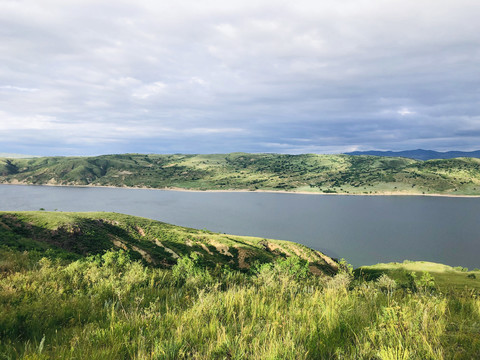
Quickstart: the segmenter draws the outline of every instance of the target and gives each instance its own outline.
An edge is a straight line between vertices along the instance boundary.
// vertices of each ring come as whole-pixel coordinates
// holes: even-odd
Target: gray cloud
[[[353,0],[321,2],[300,0],[295,2],[261,1],[202,2],[100,1],[20,1],[6,0],[0,3],[0,133],[2,151],[37,154],[88,154],[120,152],[225,152],[233,151],[306,152],[339,152],[357,149],[404,149],[421,147],[442,150],[454,149],[471,150],[478,148],[480,123],[479,102],[480,25],[477,20],[480,4],[477,0],[397,1]]]

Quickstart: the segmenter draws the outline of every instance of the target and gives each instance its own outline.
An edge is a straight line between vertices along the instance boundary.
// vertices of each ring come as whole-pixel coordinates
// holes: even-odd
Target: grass
[[[478,358],[480,351],[479,327],[480,319],[480,302],[472,293],[443,294],[435,292],[397,288],[392,292],[384,290],[377,282],[353,281],[348,272],[331,277],[316,277],[307,272],[306,263],[295,258],[281,259],[270,265],[259,266],[246,273],[226,268],[208,270],[189,257],[182,258],[171,270],[150,267],[131,259],[124,251],[107,252],[102,255],[71,261],[43,258],[29,252],[20,252],[3,247],[0,251],[2,258],[8,258],[18,266],[0,274],[0,358],[47,359],[322,359],[427,359]]]
[[[147,219],[112,213],[1,212],[0,217],[0,359],[471,359],[480,358],[480,304],[478,280],[465,277],[479,273],[427,262],[412,262],[381,264],[352,271],[303,246],[288,242],[227,235],[179,227]],[[179,255],[175,259],[165,246]],[[312,272],[312,265],[320,267]],[[155,239],[164,245],[156,245]]]
[[[446,265],[431,262],[419,261],[407,261],[400,263],[382,263],[370,266],[363,266],[356,270],[356,275],[372,280],[378,278],[381,274],[385,274],[394,279],[400,282],[407,282],[407,274],[414,272],[419,279],[425,271],[432,275],[439,290],[446,292],[467,289],[476,290],[480,290],[480,270],[470,271],[466,268],[460,267],[453,267]]]
[[[364,194],[383,194],[387,193],[410,194],[480,195],[480,159],[472,158],[420,161],[410,159],[369,156],[329,155],[304,154],[298,155],[230,153],[226,154],[198,155],[147,155],[139,154],[105,155],[94,157],[54,157],[23,159],[0,159],[0,183],[117,186],[156,188],[176,188],[200,190],[259,190],[325,193]]]

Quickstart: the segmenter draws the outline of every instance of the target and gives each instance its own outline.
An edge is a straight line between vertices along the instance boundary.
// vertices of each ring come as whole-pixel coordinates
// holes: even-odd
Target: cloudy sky
[[[297,153],[333,153],[367,149],[398,150],[421,148],[440,150],[472,150],[480,147],[480,1],[476,0],[241,0],[224,1],[78,0],[0,0],[0,152],[40,155],[85,155],[132,152],[149,153],[218,153],[235,151]]]

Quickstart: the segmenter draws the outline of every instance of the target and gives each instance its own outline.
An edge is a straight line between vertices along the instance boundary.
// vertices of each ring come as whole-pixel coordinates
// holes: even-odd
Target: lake
[[[0,185],[0,210],[38,210],[42,208],[48,211],[110,211],[140,216],[189,227],[240,235],[246,235],[294,241],[324,252],[333,257],[344,258],[356,267],[381,262],[401,261],[405,259],[432,261],[455,266],[461,265],[471,268],[480,268],[480,198],[461,198],[406,196],[352,196],[241,192],[192,192],[112,188],[33,186]]]

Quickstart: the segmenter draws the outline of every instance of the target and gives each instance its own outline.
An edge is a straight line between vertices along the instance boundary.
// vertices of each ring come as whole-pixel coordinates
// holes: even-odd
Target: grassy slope
[[[66,251],[66,257],[73,258],[77,255],[100,254],[109,249],[122,248],[129,251],[134,259],[138,259],[155,266],[170,267],[176,263],[178,257],[195,252],[200,255],[201,263],[212,268],[218,265],[227,265],[233,269],[247,269],[256,261],[262,263],[271,262],[275,259],[295,255],[308,261],[312,272],[334,274],[338,269],[337,263],[322,253],[292,242],[222,234],[176,226],[144,218],[114,213],[18,212],[0,212],[0,245],[4,245],[20,250],[32,250],[45,251],[55,248],[57,252]]]
[[[254,190],[280,190],[313,192],[362,194],[389,193],[418,194],[427,193],[465,195],[480,195],[480,159],[464,158],[442,160],[418,161],[410,159],[368,156],[326,155],[305,154],[300,155],[260,154],[233,153],[229,154],[197,155],[143,155],[139,154],[107,155],[95,157],[56,157],[25,159],[0,159],[0,183],[9,183],[118,186],[134,186],[154,188],[178,188],[202,190],[233,190],[237,189]]]
[[[471,289],[480,290],[480,271],[476,269],[475,271],[468,271],[468,269],[459,267],[453,267],[446,265],[431,262],[419,261],[406,261],[402,263],[382,263],[370,266],[363,266],[356,270],[357,274],[370,280],[378,278],[382,274],[386,274],[399,282],[407,282],[406,275],[409,272],[416,272],[417,278],[421,277],[423,272],[429,272],[433,277],[439,289],[443,291],[466,289]]]

